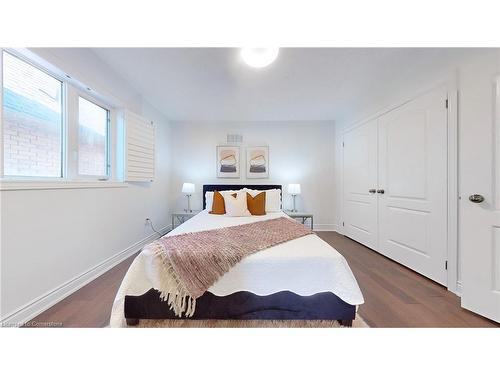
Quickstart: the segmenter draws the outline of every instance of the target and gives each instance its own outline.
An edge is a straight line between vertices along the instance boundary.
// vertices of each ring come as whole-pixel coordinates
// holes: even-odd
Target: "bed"
[[[343,326],[351,326],[356,316],[357,306],[364,302],[362,294],[345,258],[327,243],[313,233],[263,250],[246,257],[227,272],[200,297],[196,301],[196,311],[190,319],[223,319],[336,320]],[[143,251],[134,260],[124,278],[114,301],[110,322],[112,327],[138,324],[140,319],[179,319],[164,301],[160,297],[160,292],[153,287],[152,279],[147,267],[148,257]],[[207,192],[231,190],[246,188],[257,190],[281,189],[281,185],[203,185],[203,211],[170,232],[166,236],[227,227],[287,216],[283,211],[270,212],[262,216],[240,217],[229,217],[225,215],[212,215],[207,208]]]

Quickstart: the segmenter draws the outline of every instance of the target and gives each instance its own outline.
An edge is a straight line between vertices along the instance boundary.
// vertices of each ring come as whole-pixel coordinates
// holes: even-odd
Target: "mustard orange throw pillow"
[[[212,214],[223,215],[226,213],[225,208],[224,198],[220,192],[216,191],[214,191],[212,210],[208,213]]]
[[[265,215],[266,213],[265,207],[266,197],[266,192],[262,192],[253,197],[247,192],[247,203],[248,209],[252,215]]]

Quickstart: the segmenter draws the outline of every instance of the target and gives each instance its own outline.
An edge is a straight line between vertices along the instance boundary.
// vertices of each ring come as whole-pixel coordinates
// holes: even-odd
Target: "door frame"
[[[340,134],[340,140],[337,144],[340,149],[339,155],[340,181],[339,191],[340,193],[340,214],[339,233],[345,234],[343,228],[342,224],[344,220],[344,191],[343,150],[344,134],[364,124],[400,107],[429,92],[441,88],[445,88],[447,95],[447,205],[447,289],[460,297],[461,291],[461,285],[458,278],[459,274],[458,219],[459,202],[458,177],[458,115],[459,97],[457,87],[457,74],[454,70],[446,79],[428,89],[421,91],[414,95],[396,104],[379,111],[374,114],[352,124],[343,129],[337,129],[336,134]]]
[[[448,103],[448,122],[447,126],[448,132],[447,136],[448,168],[448,211],[447,220],[448,218],[447,241],[448,264],[447,271],[447,289],[452,292],[460,296],[461,294],[461,285],[459,279],[459,269],[460,265],[459,260],[458,231],[459,204],[458,173],[458,116],[459,96],[456,86],[451,90],[449,89],[447,93]]]

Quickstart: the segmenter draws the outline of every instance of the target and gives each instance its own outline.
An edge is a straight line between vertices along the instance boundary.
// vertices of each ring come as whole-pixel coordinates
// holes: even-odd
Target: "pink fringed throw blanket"
[[[222,276],[245,257],[257,252],[271,247],[313,233],[302,225],[293,220],[284,217],[247,224],[204,231],[164,237],[150,244],[154,255],[160,257],[159,282],[158,288],[162,297],[179,317],[184,313],[188,318],[194,314],[196,299],[204,293]]]

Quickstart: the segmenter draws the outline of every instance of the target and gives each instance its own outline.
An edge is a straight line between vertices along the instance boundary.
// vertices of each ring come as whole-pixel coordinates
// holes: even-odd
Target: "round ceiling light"
[[[270,65],[277,57],[279,52],[279,48],[242,48],[240,54],[243,61],[248,65],[255,68],[261,68]]]

